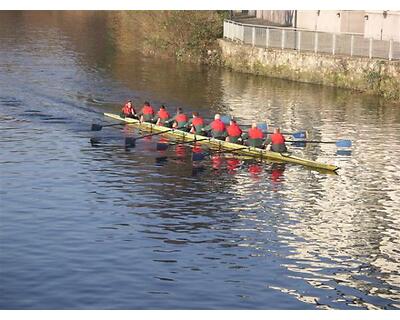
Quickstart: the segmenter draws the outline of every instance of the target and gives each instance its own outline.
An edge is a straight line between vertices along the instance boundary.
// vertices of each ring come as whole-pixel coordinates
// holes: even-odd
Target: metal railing
[[[334,55],[340,55],[357,56],[373,58],[379,58],[391,60],[400,60],[400,42],[389,40],[378,40],[370,38],[365,38],[363,34],[347,33],[332,33],[307,30],[303,29],[287,28],[245,24],[229,20],[224,20],[224,38],[258,47],[270,48],[289,49],[300,51],[310,51],[316,53],[326,53]]]

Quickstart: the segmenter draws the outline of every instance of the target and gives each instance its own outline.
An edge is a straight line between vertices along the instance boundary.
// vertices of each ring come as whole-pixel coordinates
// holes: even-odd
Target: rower
[[[153,108],[150,104],[150,103],[146,101],[145,100],[144,105],[140,113],[140,121],[143,122],[151,122],[155,113]]]
[[[248,131],[244,136],[243,138],[246,139],[245,144],[252,147],[261,148],[263,147],[264,137],[262,130],[257,127],[257,123],[253,122],[251,127]]]
[[[280,128],[276,128],[275,127],[274,132],[267,140],[265,144],[270,145],[270,150],[276,152],[282,153],[283,152],[287,152],[287,148],[285,143],[285,139],[281,132],[280,133]]]
[[[177,113],[173,119],[171,120],[174,121],[172,127],[175,128],[180,129],[178,130],[186,129],[186,126],[188,121],[188,117],[183,111],[181,107],[177,108]]]
[[[166,109],[167,108],[163,105],[161,105],[159,110],[157,114],[154,119],[156,121],[156,125],[163,126],[167,125],[168,121],[170,117],[170,115]]]
[[[122,117],[137,118],[137,116],[136,112],[132,103],[132,100],[130,100],[122,107],[121,114]]]
[[[204,119],[200,116],[198,112],[193,112],[192,117],[187,124],[187,127],[190,128],[190,133],[194,133],[201,134],[205,124],[204,121]]]
[[[233,118],[231,118],[230,123],[230,125],[226,128],[228,136],[226,137],[226,141],[233,143],[240,143],[241,141],[241,136],[243,132],[237,123]]]
[[[214,118],[214,122],[213,120],[209,125],[202,129],[202,131],[209,132],[211,131],[211,136],[216,139],[223,140],[225,140],[226,136],[227,136],[225,124],[222,122],[220,114],[216,114]]]

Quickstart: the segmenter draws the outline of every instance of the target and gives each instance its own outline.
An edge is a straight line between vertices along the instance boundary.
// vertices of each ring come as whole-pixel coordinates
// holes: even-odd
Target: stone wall
[[[309,52],[299,52],[291,50],[268,49],[239,44],[221,39],[218,42],[221,49],[222,63],[227,67],[235,71],[257,74],[297,81],[340,87],[383,96],[391,100],[400,101],[400,61],[390,61],[360,57],[334,56],[326,54],[316,54]]]

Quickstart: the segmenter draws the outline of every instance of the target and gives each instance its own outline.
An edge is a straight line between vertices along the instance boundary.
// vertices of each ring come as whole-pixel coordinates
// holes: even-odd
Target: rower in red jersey
[[[207,132],[211,131],[211,136],[216,139],[223,140],[225,140],[226,136],[227,136],[226,127],[224,123],[221,119],[221,118],[220,114],[216,114],[214,118],[214,122],[213,120],[209,125],[202,129],[203,131]]]
[[[274,133],[267,139],[266,143],[267,145],[270,144],[270,150],[276,152],[281,152],[279,153],[286,152],[287,152],[287,148],[285,143],[285,139],[281,132],[280,133],[280,128],[275,128],[274,131]]]
[[[140,113],[140,121],[143,122],[151,122],[153,119],[155,112],[153,108],[150,104],[150,103],[146,101],[145,100],[144,105]]]
[[[137,115],[131,100],[129,100],[123,107],[121,112],[121,116],[125,117],[136,118],[137,116]]]
[[[174,121],[172,127],[175,128],[180,129],[178,130],[186,129],[187,124],[188,120],[189,120],[187,115],[183,112],[182,108],[178,107],[180,108],[177,108],[177,113],[173,120]]]
[[[260,148],[263,147],[264,137],[262,130],[257,127],[257,123],[253,122],[251,127],[248,131],[244,136],[244,139],[248,139],[245,142],[248,146]]]
[[[240,143],[241,136],[243,132],[242,131],[241,129],[234,119],[232,118],[230,121],[230,125],[226,128],[228,136],[226,137],[226,141],[234,143]]]
[[[156,124],[160,126],[165,126],[167,123],[168,125],[168,120],[170,119],[170,115],[166,109],[167,108],[163,105],[161,105],[159,110],[155,118],[156,122]]]
[[[190,128],[190,133],[202,134],[202,129],[203,129],[205,125],[204,119],[200,116],[198,112],[193,112],[193,118],[189,120],[189,121],[187,124],[188,128]]]

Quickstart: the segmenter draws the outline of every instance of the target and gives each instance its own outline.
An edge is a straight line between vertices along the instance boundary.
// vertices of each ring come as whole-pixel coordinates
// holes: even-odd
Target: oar
[[[221,153],[234,152],[242,150],[249,149],[249,146],[245,146],[247,147],[243,147],[234,149],[229,149],[214,151],[203,153],[193,153],[192,157],[192,161],[198,161],[202,160],[207,156],[211,154],[217,154]]]
[[[134,138],[129,137],[125,138],[125,145],[130,147],[134,147],[135,145],[136,140],[142,139],[148,137],[159,135],[172,131],[176,130],[174,129],[175,128],[164,131],[161,131],[156,133],[148,134]]]
[[[91,129],[91,131],[99,131],[104,127],[108,127],[121,125],[125,125],[127,123],[118,123],[114,124],[104,125],[96,124],[92,124]]]
[[[346,140],[328,141],[308,140],[298,140],[294,141],[291,140],[286,142],[295,143],[317,143],[330,144],[334,144],[338,147],[347,148],[352,146],[352,141],[350,140]]]
[[[293,137],[295,139],[306,139],[308,134],[307,135],[307,131],[301,131],[297,132],[291,133],[286,132],[282,132],[283,135],[289,135]],[[266,132],[266,134],[273,134],[273,132]]]

